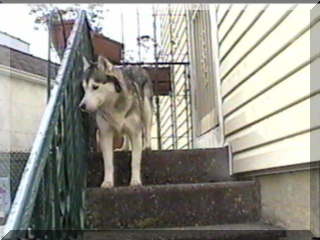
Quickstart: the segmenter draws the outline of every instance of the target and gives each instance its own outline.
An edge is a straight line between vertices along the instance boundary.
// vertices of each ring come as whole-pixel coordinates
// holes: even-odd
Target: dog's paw
[[[101,188],[112,188],[113,187],[113,183],[110,181],[105,181],[101,184]]]
[[[135,180],[131,180],[130,185],[131,186],[138,186],[142,185],[141,181]]]

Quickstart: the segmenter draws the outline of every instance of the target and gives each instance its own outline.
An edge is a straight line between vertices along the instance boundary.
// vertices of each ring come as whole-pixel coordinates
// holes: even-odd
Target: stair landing
[[[222,148],[203,149],[183,150],[175,150],[143,152],[142,159],[142,180],[144,185],[158,185],[165,184],[188,183],[198,183],[209,182],[228,181],[233,180],[229,173],[229,147],[224,147]],[[131,160],[131,152],[115,152],[114,155],[115,177],[115,186],[128,186],[131,174],[131,168],[130,164]],[[92,153],[88,161],[88,187],[99,187],[103,180],[103,159],[101,153]]]

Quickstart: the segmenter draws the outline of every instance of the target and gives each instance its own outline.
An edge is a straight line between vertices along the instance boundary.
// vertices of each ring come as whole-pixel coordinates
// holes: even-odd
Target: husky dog
[[[153,93],[152,88],[152,83],[147,73],[143,68],[135,66],[115,66],[106,58],[99,56],[97,62],[91,64],[83,57],[84,67],[84,71],[82,84],[85,94],[79,105],[81,110],[89,112],[95,112],[98,129],[99,129],[100,147],[103,154],[104,164],[104,180],[101,187],[106,188],[114,186],[113,146],[113,137],[119,138],[123,136],[130,141],[132,150],[132,163],[131,161],[132,171],[130,185],[141,185],[141,178],[140,174],[142,150],[151,148],[151,138],[152,116],[153,111],[152,102]]]

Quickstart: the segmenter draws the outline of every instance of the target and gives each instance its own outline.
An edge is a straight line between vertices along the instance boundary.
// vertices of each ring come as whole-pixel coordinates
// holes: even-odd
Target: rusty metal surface
[[[89,188],[86,192],[86,209],[87,227],[92,229],[112,227],[118,228],[129,227],[143,228],[150,227],[169,227],[192,226],[201,226],[217,224],[247,223],[260,220],[260,199],[258,189],[255,182],[249,181],[247,182],[229,182],[217,183],[185,184],[153,186],[135,187],[121,187],[108,189],[96,188]]]
[[[223,148],[207,149],[156,151],[148,152],[143,152],[142,166],[143,185],[165,184],[172,183],[191,183],[212,182],[233,180],[229,175],[228,147]],[[131,159],[131,152],[115,152],[115,158],[114,162],[115,166],[115,182],[116,186],[124,186],[129,184],[130,174],[131,169],[130,165]],[[103,162],[101,153],[93,153],[88,162],[88,187],[99,187],[103,179]]]
[[[124,45],[121,43],[104,36],[102,34],[91,31],[91,37],[94,48],[94,54],[101,55],[109,59],[112,63],[116,64],[120,64],[121,60],[123,59],[122,52]],[[55,47],[57,51],[62,51],[65,49],[64,34],[68,40],[68,38],[74,25],[74,20],[64,20],[64,25],[65,33],[63,34],[63,28],[62,24],[58,23],[53,24],[52,29],[52,40]]]
[[[91,37],[93,42],[94,50],[95,54],[100,55],[101,55],[108,58],[112,63],[116,64],[120,64],[120,63],[123,58],[122,53],[124,46],[122,43],[118,42],[106,37],[101,34],[93,32],[91,32]]]
[[[171,73],[170,67],[144,67],[144,68],[148,73],[153,83],[155,83],[157,80],[158,86],[158,90],[159,95],[169,95],[169,93],[171,90],[171,76],[170,71]],[[153,88],[154,92],[156,92],[155,85],[156,84],[153,84]]]

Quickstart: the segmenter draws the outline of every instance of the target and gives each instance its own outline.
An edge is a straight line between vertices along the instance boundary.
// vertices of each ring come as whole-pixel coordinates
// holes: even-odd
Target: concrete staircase
[[[277,240],[285,236],[285,230],[264,224],[261,218],[261,212],[259,186],[255,181],[236,181],[229,176],[229,153],[228,148],[216,148],[216,149],[157,151],[144,153],[142,162],[143,186],[135,187],[128,187],[130,176],[130,153],[124,152],[115,152],[115,175],[116,187],[109,189],[99,188],[103,175],[102,158],[101,154],[92,154],[88,167],[88,188],[86,192],[86,224],[85,239],[99,240],[106,239],[111,240],[144,239],[148,240],[165,239],[202,240],[206,239],[217,240]]]

